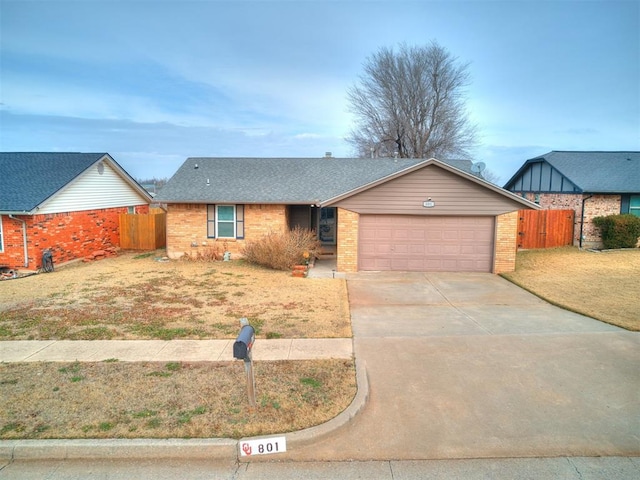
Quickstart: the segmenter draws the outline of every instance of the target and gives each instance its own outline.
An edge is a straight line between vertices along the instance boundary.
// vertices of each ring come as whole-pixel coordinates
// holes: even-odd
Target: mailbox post
[[[241,326],[240,332],[233,346],[233,354],[235,359],[243,359],[247,378],[247,384],[248,398],[251,408],[256,408],[255,380],[253,371],[252,358],[252,347],[255,341],[255,331],[246,318],[241,318],[240,322]]]

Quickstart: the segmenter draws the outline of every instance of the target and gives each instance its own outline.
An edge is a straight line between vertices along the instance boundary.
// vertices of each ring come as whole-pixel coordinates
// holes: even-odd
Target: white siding
[[[42,205],[38,212],[39,214],[68,212],[131,206],[148,204],[147,200],[130,185],[106,162],[100,162],[105,166],[100,174],[99,164],[93,166]]]

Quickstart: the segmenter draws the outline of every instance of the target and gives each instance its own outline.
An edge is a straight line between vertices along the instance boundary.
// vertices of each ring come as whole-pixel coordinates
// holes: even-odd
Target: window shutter
[[[215,205],[207,205],[207,238],[215,238]]]
[[[236,205],[236,239],[244,239],[244,205]]]

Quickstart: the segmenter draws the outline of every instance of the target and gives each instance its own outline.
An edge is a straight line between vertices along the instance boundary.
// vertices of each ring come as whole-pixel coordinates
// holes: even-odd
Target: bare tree
[[[502,184],[501,176],[495,172],[489,169],[485,169],[482,173],[482,177],[487,181],[491,183],[496,185],[501,186]]]
[[[357,84],[350,88],[347,94],[351,112],[356,116],[356,125],[347,139],[355,148],[359,156],[399,156],[403,158],[423,158],[470,157],[469,151],[475,144],[475,126],[470,123],[465,106],[465,88],[469,83],[468,64],[460,64],[447,50],[433,41],[428,46],[412,47],[402,44],[397,54],[392,48],[383,48],[368,58],[364,65],[364,71]]]

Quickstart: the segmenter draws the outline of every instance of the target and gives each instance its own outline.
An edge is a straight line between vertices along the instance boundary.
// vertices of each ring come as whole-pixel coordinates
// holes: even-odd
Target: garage
[[[485,216],[436,216],[414,215],[361,215],[359,222],[359,237],[358,241],[359,261],[359,270],[368,271],[438,271],[491,272],[493,263],[495,217]]]

